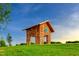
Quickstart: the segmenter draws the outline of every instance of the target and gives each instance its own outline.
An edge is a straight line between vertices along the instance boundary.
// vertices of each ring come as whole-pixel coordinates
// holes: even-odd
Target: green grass
[[[18,46],[8,47],[4,47],[0,48],[0,55],[7,56],[79,56],[79,44],[52,44],[50,45],[37,45],[23,46]]]

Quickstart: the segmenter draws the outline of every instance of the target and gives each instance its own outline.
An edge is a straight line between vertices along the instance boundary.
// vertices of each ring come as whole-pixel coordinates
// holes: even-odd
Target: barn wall
[[[31,39],[30,41],[31,37],[35,37],[35,42],[36,44],[40,44],[40,40],[39,33],[39,26],[34,27],[32,28],[27,30],[27,39],[26,39],[28,44],[30,44],[31,43]],[[30,43],[28,43],[28,42],[29,42]]]
[[[50,32],[51,34],[51,32],[47,24],[48,23],[44,23],[40,25],[40,43],[43,44],[44,44],[44,38],[47,34],[48,37],[47,38],[47,43],[50,44],[51,40]],[[48,32],[44,32],[44,30],[47,26],[48,30]]]

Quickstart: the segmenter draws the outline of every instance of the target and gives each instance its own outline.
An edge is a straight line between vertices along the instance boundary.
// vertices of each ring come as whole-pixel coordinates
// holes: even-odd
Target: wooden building
[[[54,32],[54,29],[53,29],[51,24],[50,21],[47,20],[47,21],[42,22],[36,25],[30,27],[26,29],[25,28],[26,34],[26,40],[27,44],[30,44],[31,42],[31,37],[35,37],[35,43],[38,44],[44,44],[44,40],[46,39],[46,43],[49,44],[51,43],[51,33]]]

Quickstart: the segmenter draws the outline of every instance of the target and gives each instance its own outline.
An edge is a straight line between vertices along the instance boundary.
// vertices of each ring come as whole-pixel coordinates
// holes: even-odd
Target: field
[[[19,46],[5,47],[1,47],[0,50],[0,56],[79,56],[79,44],[53,44],[49,45],[32,45],[28,46],[22,45],[24,46]]]

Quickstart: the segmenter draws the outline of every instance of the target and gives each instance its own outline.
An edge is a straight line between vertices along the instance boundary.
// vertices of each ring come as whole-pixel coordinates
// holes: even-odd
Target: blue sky
[[[79,30],[79,22],[78,24],[79,20],[78,21],[79,17],[79,4],[52,4],[54,3],[46,4],[42,4],[44,3],[38,4],[33,4],[35,3],[31,4],[27,3],[25,4],[11,4],[12,11],[10,17],[11,20],[9,24],[8,25],[7,29],[6,30],[1,33],[3,33],[2,36],[6,38],[7,33],[10,32],[13,38],[13,42],[12,43],[14,44],[19,43],[26,42],[25,39],[25,32],[23,31],[22,30],[26,28],[32,26],[30,25],[34,25],[38,23],[49,19],[51,22],[55,31],[53,35],[52,33],[52,40],[55,41],[59,41],[64,42],[68,40],[77,40],[79,39],[78,35],[79,31],[78,28]],[[74,37],[74,39],[71,38]]]

